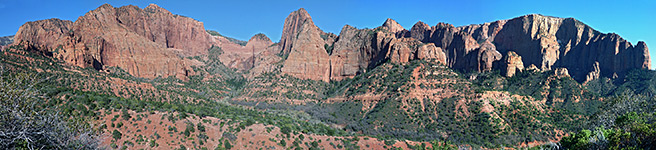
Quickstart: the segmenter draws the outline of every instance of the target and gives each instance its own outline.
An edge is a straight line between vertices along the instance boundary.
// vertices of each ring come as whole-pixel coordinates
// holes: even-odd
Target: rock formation
[[[622,76],[631,69],[649,69],[651,64],[646,43],[640,42],[635,46],[613,33],[607,34],[601,33],[572,18],[561,18],[538,15],[527,15],[516,18],[475,25],[456,27],[450,24],[440,23],[432,27],[422,22],[418,22],[408,31],[391,19],[387,19],[382,26],[374,29],[357,29],[348,25],[343,28],[335,43],[325,43],[326,47],[331,47],[330,64],[316,70],[324,70],[326,66],[330,66],[330,76],[316,78],[338,80],[353,76],[388,60],[394,62],[405,62],[415,59],[437,59],[453,69],[464,71],[477,71],[482,72],[499,69],[507,76],[512,76],[518,71],[523,70],[526,65],[533,66],[541,71],[551,70],[561,68],[579,82],[590,80],[591,76],[613,77]],[[303,16],[305,22],[311,22],[309,15],[300,15],[293,12],[287,20],[300,20],[292,17]],[[291,31],[294,27],[294,22],[286,22],[285,31]],[[292,44],[296,41],[290,37],[282,37],[286,44]],[[320,52],[322,41],[316,40],[314,47]],[[326,61],[308,60],[318,65]],[[291,57],[295,62],[288,65],[304,62]],[[314,55],[323,58],[326,54]],[[304,33],[297,32],[300,38]],[[294,76],[303,76],[301,72]],[[311,76],[320,76],[315,74]]]
[[[187,17],[175,15],[156,5],[152,4],[143,9],[131,5],[115,8],[108,4],[104,4],[82,16],[75,22],[52,19],[25,23],[17,32],[14,44],[25,44],[35,46],[38,50],[52,52],[54,57],[63,60],[68,63],[82,67],[93,67],[97,69],[102,69],[106,66],[120,67],[135,76],[149,78],[173,76],[183,78],[193,72],[189,66],[199,63],[183,58],[189,56],[205,55],[212,44],[210,35],[206,33],[202,23]]]
[[[332,45],[331,38],[335,37],[325,33],[315,26],[309,14],[304,9],[300,9],[288,15],[290,16],[286,20],[281,39],[282,46],[282,52],[286,57],[286,59],[281,70],[284,73],[304,79],[321,80],[328,82],[330,79],[330,61],[328,52],[326,50],[327,45]]]
[[[244,46],[234,43],[230,41],[224,37],[218,36],[214,36],[215,43],[222,49],[223,53],[219,56],[222,63],[228,67],[236,69],[243,72],[249,70],[258,65],[256,61],[258,57],[264,57],[264,55],[273,55],[274,53],[269,47],[274,43],[265,35],[260,33],[253,36]]]
[[[565,72],[580,83],[601,77],[622,77],[631,69],[650,69],[650,58],[647,46],[643,41],[634,45],[613,33],[607,34],[601,33],[573,18],[559,18],[533,14],[510,19],[480,24],[457,27],[444,23],[431,26],[419,21],[408,31],[392,19],[387,19],[380,27],[372,29],[360,29],[347,25],[343,27],[339,35],[324,32],[316,26],[307,11],[302,8],[291,13],[285,20],[282,36],[279,43],[274,43],[263,34],[254,35],[245,46],[238,44],[222,36],[212,36],[205,31],[202,23],[187,17],[176,15],[156,5],[151,5],[143,9],[133,6],[126,6],[118,8],[105,4],[81,17],[75,22],[53,19],[25,23],[18,31],[14,41],[15,46],[21,44],[46,53],[73,65],[101,69],[111,66],[123,68],[133,75],[148,78],[172,76],[183,78],[193,73],[189,66],[203,64],[183,58],[190,56],[206,55],[210,46],[219,46],[223,51],[219,60],[229,67],[245,72],[250,72],[249,76],[255,76],[263,72],[275,71],[279,69],[283,73],[304,79],[330,81],[353,77],[386,62],[404,63],[412,60],[421,59],[437,61],[456,70],[485,72],[498,69],[506,76],[513,76],[516,72],[524,70],[534,70],[543,71],[559,69],[561,73]]]
[[[524,70],[524,66],[523,64],[522,57],[518,55],[514,52],[512,51],[508,51],[506,55],[504,57],[501,63],[502,68],[500,68],[501,74],[507,77],[511,77],[518,72],[520,72]]]

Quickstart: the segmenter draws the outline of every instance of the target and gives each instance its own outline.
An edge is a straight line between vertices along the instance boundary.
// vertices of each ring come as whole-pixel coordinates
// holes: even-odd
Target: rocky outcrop
[[[538,15],[530,15],[487,23],[457,27],[444,23],[431,26],[419,21],[408,31],[392,19],[387,19],[380,27],[372,29],[360,29],[347,25],[342,28],[339,36],[324,32],[315,25],[311,17],[305,9],[294,11],[286,18],[280,42],[275,44],[263,34],[256,35],[244,45],[237,44],[226,37],[209,35],[205,30],[202,23],[186,17],[176,15],[153,4],[143,9],[133,6],[115,8],[106,4],[82,16],[75,22],[53,19],[29,22],[22,26],[15,38],[14,44],[21,44],[44,52],[73,65],[102,69],[108,66],[119,67],[138,77],[153,78],[159,76],[174,76],[183,78],[193,73],[189,67],[197,63],[183,58],[190,56],[206,55],[212,45],[222,48],[221,62],[227,66],[245,72],[256,70],[251,76],[267,71],[277,71],[304,79],[329,81],[353,77],[388,61],[402,63],[418,59],[434,60],[456,70],[484,72],[499,69],[506,76],[513,76],[517,71],[528,70],[546,71],[561,68],[567,70],[567,74],[576,80],[582,82],[601,77],[621,77],[632,69],[649,69],[651,64],[647,46],[643,41],[634,45],[613,33],[607,34],[601,33],[573,18],[561,18]]]
[[[424,44],[419,47],[417,51],[417,59],[434,60],[438,62],[445,63],[446,61],[446,56],[442,49],[443,48],[437,47],[433,44],[435,43],[427,43],[429,44]]]
[[[596,72],[592,66],[595,62],[599,63],[599,75],[605,77],[622,76],[631,69],[649,69],[651,64],[646,44],[640,42],[635,46],[613,33],[607,34],[601,33],[572,18],[561,18],[538,15],[525,15],[517,18],[476,25],[457,27],[441,23],[428,29],[425,24],[417,23],[410,32],[410,37],[420,40],[425,43],[433,43],[444,50],[447,56],[447,65],[455,69],[467,71],[475,70],[480,71],[489,71],[490,61],[497,62],[496,51],[502,54],[512,51],[522,58],[523,65],[531,65],[542,71],[558,68],[566,68],[571,76],[579,82],[585,81],[589,72]],[[507,64],[501,63],[492,63],[492,68],[498,68],[507,69]],[[480,54],[489,54],[494,57],[474,57],[475,52],[481,56],[486,56]],[[475,50],[483,47],[487,48],[485,51]],[[495,46],[483,46],[489,42]],[[481,53],[486,51],[489,53]],[[473,64],[470,62],[478,62]]]
[[[623,76],[628,70],[641,68],[647,69],[651,66],[647,47],[642,41],[635,46],[615,34],[603,34],[572,18],[560,18],[537,15],[528,15],[508,20],[502,20],[488,23],[458,27],[444,23],[440,23],[432,27],[422,22],[417,22],[409,32],[392,19],[387,19],[380,27],[373,29],[359,29],[345,25],[335,43],[325,40],[320,40],[318,36],[325,34],[313,25],[310,17],[305,10],[301,9],[290,14],[286,21],[281,42],[283,52],[293,49],[300,41],[294,38],[307,37],[303,42],[305,47],[302,55],[288,55],[292,62],[285,61],[285,65],[294,67],[283,67],[286,73],[297,71],[293,75],[299,77],[326,80],[340,80],[344,78],[352,77],[388,60],[392,62],[406,62],[416,59],[435,59],[456,70],[485,72],[500,69],[505,76],[512,76],[518,71],[523,71],[525,66],[531,66],[540,71],[545,71],[560,68],[567,71],[570,76],[581,82],[588,80],[590,73],[605,77]],[[300,32],[306,24],[312,28],[311,32]],[[325,61],[325,55],[321,50],[327,50],[329,61]],[[592,67],[594,63],[599,63],[598,69]],[[330,73],[325,76],[326,65]],[[311,59],[295,57],[311,56]],[[302,73],[312,70],[310,74]]]
[[[335,37],[325,33],[315,26],[311,18],[305,10],[302,8],[290,14],[286,20],[281,39],[282,46],[282,53],[287,56],[282,68],[281,69],[282,72],[299,78],[306,79],[329,81],[330,79],[330,61],[328,52],[326,51],[327,45],[331,45]]]
[[[330,57],[330,76],[332,80],[341,80],[345,78],[353,77],[362,71],[367,69],[369,65],[372,55],[367,55],[372,53],[375,51],[372,46],[372,42],[368,39],[373,39],[373,35],[368,33],[367,31],[363,32],[360,30],[346,24],[341,30],[339,39],[332,45],[332,53]]]
[[[258,65],[262,65],[257,63],[258,58],[263,57],[266,55],[274,55],[273,49],[269,48],[273,43],[265,34],[259,33],[250,38],[250,40],[243,46],[233,42],[226,38],[221,36],[214,36],[215,43],[220,47],[223,53],[219,57],[221,62],[228,67],[237,69],[239,71],[244,72],[249,70]]]
[[[632,69],[649,69],[651,61],[648,55],[648,51],[644,42],[640,42],[635,46],[613,33],[608,34],[604,34],[597,31],[579,21],[572,18],[560,18],[538,15],[528,15],[513,19],[508,20],[503,27],[494,37],[494,41],[499,49],[508,50],[515,50],[517,54],[522,56],[525,64],[533,64],[542,70],[549,70],[553,68],[567,68],[571,76],[575,79],[581,82],[586,80],[586,75],[595,71],[592,65],[598,62],[600,76],[607,77],[611,77],[615,74],[622,76],[628,71]]]
[[[285,22],[283,26],[283,31],[281,37],[280,43],[281,47],[281,53],[287,55],[285,54],[289,54],[292,49],[293,45],[293,43],[298,37],[298,33],[300,33],[301,27],[305,24],[311,24],[311,26],[314,26],[314,24],[311,17],[307,11],[303,8],[300,8],[300,9],[291,13],[290,14],[285,20]]]
[[[20,27],[15,37],[14,43],[26,42],[30,44],[35,46],[40,49],[54,49],[70,41],[72,34],[72,26],[73,22],[66,20],[62,20],[55,18],[52,19],[35,21],[26,23]]]
[[[399,23],[394,20],[390,18],[388,18],[383,24],[381,27],[385,29],[390,32],[394,33],[399,32],[405,30]]]
[[[586,82],[591,81],[599,78],[600,76],[600,70],[599,63],[597,62],[595,62],[592,67],[594,69],[586,75],[585,83],[588,83]]]
[[[520,72],[524,70],[524,66],[523,64],[522,57],[518,55],[514,52],[512,51],[508,51],[506,55],[504,57],[501,63],[502,68],[500,70],[502,74],[503,75],[507,77],[511,77],[515,75],[518,72]]]
[[[554,71],[554,75],[560,77],[570,77],[569,72],[567,68],[556,68]]]
[[[420,41],[424,42],[427,41],[423,39],[427,39],[430,37],[430,33],[431,27],[427,24],[423,22],[420,21],[413,25],[413,26],[410,31],[410,37],[411,37]]]
[[[120,67],[135,76],[149,78],[173,76],[180,78],[193,74],[190,66],[199,63],[183,58],[189,56],[205,55],[212,44],[210,35],[206,33],[202,22],[197,21],[190,18],[172,14],[168,11],[156,5],[152,4],[143,9],[131,5],[115,8],[108,4],[104,4],[82,16],[75,22],[52,19],[26,23],[17,32],[14,44],[26,44],[34,46],[39,50],[52,52],[54,57],[63,60],[68,63],[82,67],[93,67],[100,70],[107,66]]]

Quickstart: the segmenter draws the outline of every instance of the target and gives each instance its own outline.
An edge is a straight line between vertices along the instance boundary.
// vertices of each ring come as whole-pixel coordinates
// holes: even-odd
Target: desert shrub
[[[98,148],[99,141],[93,132],[81,125],[67,122],[60,114],[55,107],[46,105],[47,98],[34,85],[40,82],[36,75],[19,73],[15,74],[9,74],[0,69],[0,110],[0,149],[94,149]]]

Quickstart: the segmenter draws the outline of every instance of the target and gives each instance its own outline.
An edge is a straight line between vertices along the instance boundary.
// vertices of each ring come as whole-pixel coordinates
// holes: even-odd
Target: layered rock
[[[281,44],[283,53],[293,50],[296,45],[305,47],[296,49],[299,53],[289,56],[292,62],[285,61],[284,72],[298,77],[325,80],[340,80],[344,78],[352,77],[388,60],[394,62],[406,62],[416,59],[435,59],[456,70],[484,72],[499,68],[505,76],[512,76],[518,71],[524,70],[524,66],[534,66],[538,71],[543,71],[561,68],[566,69],[568,75],[581,82],[589,80],[588,74],[598,72],[599,76],[610,77],[623,76],[628,70],[641,68],[649,70],[650,64],[648,50],[644,42],[640,42],[635,46],[624,40],[616,34],[603,34],[572,18],[560,18],[537,15],[528,15],[508,20],[502,20],[488,23],[458,27],[449,24],[441,23],[431,27],[422,22],[417,22],[408,32],[394,20],[387,19],[382,26],[374,29],[359,29],[345,25],[335,43],[319,39],[324,33],[313,25],[311,19],[305,10],[301,9],[292,13],[286,20]],[[321,51],[326,49],[330,60],[325,60],[326,54]],[[598,69],[592,67],[595,62],[599,62]],[[301,31],[305,25],[312,29]],[[299,42],[299,37],[305,37],[304,41]],[[326,66],[330,73],[325,75]],[[312,70],[310,74],[303,73]]]
[[[281,47],[281,52],[284,54],[289,54],[289,53],[292,49],[293,45],[292,45],[294,41],[298,38],[298,33],[300,32],[301,28],[304,24],[311,24],[311,26],[314,26],[314,24],[311,17],[307,11],[303,8],[300,8],[300,9],[291,13],[290,14],[285,20],[285,22],[283,26],[283,31],[281,37],[280,43]]]
[[[515,50],[517,54],[522,56],[525,64],[533,64],[542,70],[549,70],[553,68],[567,68],[571,76],[575,79],[582,82],[586,79],[586,75],[594,71],[593,64],[598,62],[600,76],[611,77],[615,74],[622,76],[628,71],[632,69],[649,69],[651,64],[648,50],[644,42],[640,42],[635,46],[613,33],[607,34],[603,34],[580,22],[572,18],[560,18],[537,15],[529,15],[509,20],[507,22],[494,38],[494,42],[499,49],[508,50]]]
[[[280,43],[281,47],[281,52],[286,59],[281,70],[282,72],[299,78],[306,79],[329,81],[330,79],[330,67],[331,65],[329,55],[327,49],[332,46],[335,41],[336,37],[334,34],[326,33],[319,29],[313,22],[307,11],[302,8],[291,13],[286,20],[283,28],[283,32]]]
[[[447,55],[447,64],[454,69],[468,71],[472,70],[489,71],[489,61],[495,62],[497,57],[473,57],[474,52],[483,53],[475,48],[487,47],[488,54],[496,54],[495,50],[502,54],[512,51],[522,58],[523,65],[535,66],[540,70],[551,70],[557,68],[566,68],[573,78],[581,82],[585,81],[589,72],[596,72],[592,65],[598,61],[600,76],[607,77],[622,76],[631,69],[649,69],[651,64],[646,44],[640,42],[635,46],[613,33],[603,34],[572,18],[561,18],[538,15],[525,15],[517,18],[476,25],[457,27],[441,23],[429,29],[419,21],[407,37],[415,38],[424,42],[433,43],[444,50]],[[505,68],[504,63],[492,63],[492,68]],[[494,43],[494,49],[484,44],[489,42]],[[484,60],[480,58],[496,58]],[[470,63],[477,62],[477,64]]]
[[[223,52],[219,59],[227,66],[245,72],[255,73],[248,76],[253,76],[263,72],[280,70],[284,73],[300,78],[327,81],[349,78],[373,68],[387,61],[402,63],[417,59],[435,60],[457,70],[483,72],[498,69],[506,76],[512,76],[517,72],[526,69],[543,71],[563,68],[572,77],[581,82],[601,77],[621,77],[631,69],[649,69],[651,64],[647,45],[643,42],[638,42],[635,46],[613,33],[607,34],[601,33],[572,18],[560,18],[537,15],[527,15],[508,20],[503,20],[481,24],[457,27],[444,23],[431,26],[419,21],[408,31],[392,19],[385,20],[381,27],[370,29],[360,29],[345,25],[339,35],[324,32],[315,25],[307,11],[302,8],[293,12],[286,18],[280,42],[275,44],[263,34],[259,34],[250,39],[246,46],[237,44],[222,36],[211,36],[205,31],[202,23],[186,17],[175,15],[155,5],[151,5],[143,9],[133,6],[115,8],[109,5],[103,5],[81,17],[75,22],[53,19],[29,22],[21,27],[15,38],[14,44],[19,44],[42,51],[73,65],[102,69],[108,66],[117,66],[136,76],[150,78],[161,76],[175,76],[183,78],[191,73],[190,65],[199,64],[183,57],[205,55],[212,45],[222,48]],[[281,60],[285,60],[281,65],[274,65]]]
[[[370,55],[366,52],[375,52],[371,46],[371,41],[367,39],[370,39],[374,37],[367,32],[363,32],[349,25],[345,25],[341,30],[339,39],[333,44],[332,49],[333,47],[332,53],[330,57],[330,75],[332,80],[340,80],[346,78],[353,77],[363,70],[366,70],[370,62]]]
[[[390,18],[388,18],[383,24],[381,27],[386,29],[387,31],[395,33],[398,32],[405,30],[399,23],[394,20]]]
[[[97,69],[102,69],[106,66],[113,66],[121,68],[135,76],[148,78],[174,76],[182,78],[193,73],[190,67],[199,63],[183,58],[187,56],[205,55],[212,44],[210,35],[206,33],[202,23],[187,17],[175,15],[156,5],[152,4],[143,9],[133,6],[124,6],[116,9],[107,3],[97,8],[78,18],[77,22],[64,21],[57,19],[52,19],[26,23],[17,32],[14,44],[26,44],[34,46],[39,50],[53,52],[54,57],[61,59],[68,63],[82,67],[93,67]]]
[[[72,26],[73,22],[66,20],[62,20],[55,18],[51,19],[29,22],[26,23],[20,27],[15,37],[14,43],[28,42],[33,45],[40,49],[54,49],[70,41],[72,34]]]
[[[243,46],[236,43],[230,42],[227,38],[219,36],[214,36],[217,45],[221,48],[223,53],[219,57],[221,62],[228,67],[238,69],[236,70],[244,72],[249,70],[258,65],[256,60],[260,57],[265,57],[265,55],[274,55],[273,49],[269,48],[273,43],[266,35],[260,33],[255,35],[251,37],[247,44]]]
[[[501,74],[507,77],[511,77],[515,75],[518,72],[520,72],[524,70],[524,65],[522,59],[522,57],[518,55],[514,52],[512,51],[508,51],[506,55],[504,57],[501,63],[502,68],[500,68]]]

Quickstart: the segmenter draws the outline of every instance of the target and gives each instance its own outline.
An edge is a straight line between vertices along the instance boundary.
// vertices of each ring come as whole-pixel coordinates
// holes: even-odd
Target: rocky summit
[[[534,65],[541,71],[554,70],[560,68],[566,68],[571,76],[578,81],[582,82],[601,77],[615,77],[622,76],[632,69],[650,69],[649,50],[644,42],[638,42],[635,46],[613,33],[607,34],[599,32],[573,18],[560,18],[533,14],[507,20],[503,20],[487,23],[457,27],[444,23],[440,23],[434,26],[430,26],[422,22],[417,22],[410,30],[406,30],[393,20],[387,19],[382,26],[374,29],[360,29],[345,25],[333,44],[319,38],[323,33],[313,25],[311,19],[304,9],[292,13],[286,20],[282,40],[285,45],[305,45],[309,47],[298,52],[312,55],[291,55],[287,59],[285,67],[290,68],[282,71],[291,75],[303,78],[326,80],[340,80],[346,77],[351,77],[374,67],[379,63],[387,61],[398,62],[405,62],[416,59],[422,59],[439,61],[456,70],[484,72],[494,70],[508,72],[507,76],[512,76],[513,72],[523,70],[516,65],[528,66]],[[297,16],[302,16],[304,21],[315,32],[303,32],[299,30],[291,30],[297,28],[299,20]],[[313,34],[313,40],[299,40],[290,35],[308,36]],[[314,73],[294,72],[290,70],[309,70]],[[329,51],[330,62],[323,59]],[[303,61],[292,57],[302,57]],[[595,69],[595,64],[599,64],[599,69]],[[290,51],[283,48],[283,53]],[[312,59],[303,56],[317,57]],[[298,15],[299,11],[304,14]],[[286,32],[295,32],[291,34]]]
[[[196,64],[192,61],[183,59],[183,57],[190,56],[205,55],[212,44],[212,38],[205,30],[202,23],[187,17],[176,15],[156,5],[152,4],[143,9],[133,6],[125,6],[118,8],[105,4],[79,18],[74,22],[56,19],[52,19],[29,22],[21,26],[15,37],[14,44],[27,45],[37,50],[50,52],[54,57],[64,61],[69,64],[82,67],[93,67],[101,71],[108,66],[121,68],[135,76],[149,78],[173,76],[183,78],[193,72],[190,67]]]
[[[176,15],[154,4],[142,9],[135,6],[127,6],[116,8],[106,4],[82,16],[75,22],[56,19],[41,20],[24,24],[17,33],[14,41],[14,45],[25,45],[41,51],[51,52],[53,56],[70,64],[82,67],[94,67],[100,70],[107,66],[119,67],[136,76],[148,78],[174,76],[182,79],[194,73],[190,66],[203,65],[183,57],[207,55],[207,50],[213,45],[221,47],[226,52],[221,61],[229,67],[244,71],[269,63],[255,63],[255,58],[265,58],[275,54],[282,56],[284,62],[280,68],[282,72],[299,78],[326,81],[347,79],[373,68],[384,62],[406,62],[419,59],[440,62],[456,70],[482,72],[497,70],[510,76],[528,66],[535,66],[539,71],[555,70],[559,68],[566,68],[571,76],[580,83],[601,77],[622,77],[631,69],[650,69],[650,62],[648,47],[643,41],[634,45],[613,33],[607,34],[599,32],[573,18],[561,18],[532,14],[506,20],[456,27],[446,23],[441,23],[431,26],[419,21],[408,31],[392,19],[388,19],[379,27],[372,29],[359,29],[346,24],[338,35],[324,32],[315,25],[309,13],[302,8],[289,14],[285,21],[280,41],[274,44],[264,35],[257,35],[248,41],[248,45],[241,46],[221,36],[213,36],[206,32],[202,23],[187,17]]]
[[[497,149],[505,148],[566,149],[651,149],[656,141],[656,97],[656,71],[651,70],[649,52],[646,42],[631,43],[614,33],[602,33],[573,18],[563,18],[532,14],[505,20],[456,27],[447,23],[429,24],[419,21],[407,29],[389,17],[378,27],[365,29],[345,24],[338,33],[323,32],[314,22],[308,11],[302,8],[291,12],[284,21],[281,39],[271,39],[263,33],[255,34],[246,41],[229,37],[205,28],[202,22],[172,13],[154,4],[141,8],[132,5],[117,7],[105,4],[71,21],[54,18],[29,22],[21,26],[15,36],[0,37],[0,145],[0,149],[30,149],[37,147],[56,149],[389,149]]]

